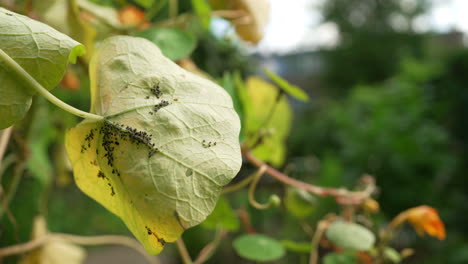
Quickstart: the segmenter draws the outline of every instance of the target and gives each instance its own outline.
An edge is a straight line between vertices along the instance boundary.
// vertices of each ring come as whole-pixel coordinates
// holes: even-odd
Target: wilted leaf
[[[331,242],[344,249],[356,250],[360,250],[362,251],[371,249],[373,247],[375,240],[375,235],[370,231],[366,228],[360,225],[353,223],[341,221],[336,221],[326,230],[326,236]]]
[[[270,5],[268,0],[234,0],[234,9],[246,11],[247,15],[243,21],[236,23],[236,31],[239,36],[244,40],[255,44],[259,42],[263,37],[269,19]]]
[[[308,101],[309,99],[308,95],[300,88],[296,86],[289,83],[289,82],[277,75],[273,72],[267,68],[265,68],[264,71],[268,77],[286,93],[291,96],[299,100],[304,101]]]
[[[19,261],[19,264],[78,264],[83,263],[86,257],[86,253],[84,249],[69,242],[58,238],[50,240],[39,248],[30,252]],[[44,218],[39,216],[34,219],[33,239],[38,239],[47,234],[48,232]]]
[[[88,0],[77,0],[79,8],[84,11],[82,14],[82,19],[89,23],[99,32],[98,36],[106,35],[109,30],[120,29],[124,27],[119,19],[118,12],[115,8],[113,8],[96,4]]]
[[[281,243],[278,242],[278,241],[264,235],[258,234],[248,234],[236,238],[233,243],[234,248],[239,255],[247,259],[258,261],[269,261],[276,260],[284,256],[285,250]]]
[[[223,198],[220,198],[217,203],[216,207],[213,211],[201,225],[206,228],[213,229],[221,228],[230,231],[237,231],[239,228],[239,220],[237,216],[234,212],[229,203],[227,199]]]
[[[107,117],[105,122],[84,121],[68,132],[66,143],[68,153],[73,165],[75,180],[81,189],[112,212],[119,216],[150,253],[156,254],[161,251],[165,243],[177,240],[184,230],[200,223],[209,215],[215,206],[222,187],[228,183],[237,173],[241,164],[240,148],[238,138],[240,123],[229,96],[222,88],[203,78],[184,70],[162,55],[159,49],[151,42],[141,38],[120,36],[107,39],[101,45],[90,66],[92,97],[92,112]]]
[[[84,47],[76,41],[46,25],[2,8],[0,8],[0,48],[21,66],[44,87],[49,90],[55,87],[61,80],[65,71],[68,61],[75,63],[76,57],[84,54]],[[27,87],[21,82],[11,73],[6,64],[0,63],[0,81],[1,85],[0,94],[0,129],[10,126],[15,122],[21,119],[30,107],[34,93],[31,88]]]
[[[246,113],[246,132],[248,136],[259,134],[260,131],[262,135],[262,144],[257,147],[253,150],[253,154],[263,161],[269,162],[275,166],[280,166],[284,161],[285,153],[286,149],[285,142],[290,130],[292,119],[292,111],[287,100],[283,95],[276,104],[278,91],[274,86],[257,77],[250,77],[247,81],[247,86],[249,97],[251,104]],[[273,111],[271,115],[269,113]]]
[[[192,53],[196,46],[196,40],[194,36],[189,32],[174,28],[152,28],[138,33],[137,36],[147,39],[156,44],[160,48],[163,55],[175,61],[188,56]]]

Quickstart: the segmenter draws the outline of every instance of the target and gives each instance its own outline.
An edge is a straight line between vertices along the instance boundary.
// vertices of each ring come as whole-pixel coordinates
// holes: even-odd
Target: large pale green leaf
[[[237,174],[241,164],[240,146],[238,140],[240,121],[233,108],[232,100],[223,89],[210,81],[184,70],[165,57],[155,45],[146,39],[126,36],[117,36],[105,40],[100,46],[90,65],[92,97],[92,112],[107,117],[105,122],[84,121],[67,133],[67,150],[73,166],[76,183],[84,192],[121,218],[150,253],[158,254],[166,243],[177,240],[184,230],[200,223],[209,215],[215,206],[222,188]]]
[[[366,228],[360,225],[353,223],[339,220],[332,223],[330,227],[327,230],[326,235],[329,240],[338,246],[344,249],[357,250],[367,250],[371,249],[375,242],[375,235],[370,231]]]
[[[247,81],[246,85],[248,90],[249,99],[251,103],[246,112],[246,130],[247,136],[256,140],[255,136],[261,135],[261,140],[262,144],[255,148],[252,153],[260,159],[269,162],[275,166],[280,166],[284,161],[286,148],[285,141],[289,133],[292,121],[292,111],[286,97],[282,96],[277,103],[278,90],[274,86],[263,80],[257,77],[250,77]]]
[[[233,242],[234,248],[239,255],[247,259],[258,261],[269,261],[276,260],[284,256],[285,250],[282,244],[276,240],[261,234],[248,234],[237,237]]]
[[[20,65],[45,88],[50,90],[56,86],[62,78],[66,68],[68,61],[76,63],[76,57],[84,54],[84,47],[78,42],[46,25],[21,15],[14,13],[3,8],[0,8],[0,48]],[[28,110],[31,104],[33,91],[21,83],[10,71],[5,63],[0,62],[0,129],[10,126],[15,122],[21,119]]]

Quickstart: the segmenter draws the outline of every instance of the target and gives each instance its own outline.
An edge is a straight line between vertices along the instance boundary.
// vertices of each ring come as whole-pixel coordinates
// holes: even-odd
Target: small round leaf
[[[244,258],[256,261],[269,261],[276,260],[280,258],[285,254],[285,250],[281,243],[275,240],[264,235],[258,234],[250,234],[248,235],[243,235],[235,239],[233,243],[234,248],[239,255]]]
[[[373,246],[375,241],[375,237],[373,233],[366,228],[358,224],[341,221],[335,221],[327,230],[326,235],[329,240],[338,246],[345,249],[356,250],[369,250]]]

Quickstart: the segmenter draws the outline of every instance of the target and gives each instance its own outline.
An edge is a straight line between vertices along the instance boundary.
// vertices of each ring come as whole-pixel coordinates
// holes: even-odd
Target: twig
[[[160,262],[157,259],[147,253],[145,249],[135,240],[128,237],[116,235],[109,235],[89,237],[58,233],[50,233],[33,240],[29,241],[25,243],[15,245],[3,248],[0,248],[0,258],[8,256],[13,255],[24,253],[30,251],[43,245],[48,242],[55,240],[67,241],[75,244],[84,245],[104,245],[113,244],[126,246],[135,250],[142,254],[146,258],[149,263],[153,264],[157,264]]]
[[[9,185],[7,190],[4,191],[4,195],[2,195],[1,205],[0,210],[0,219],[2,216],[4,211],[8,211],[9,205],[15,195],[26,167],[26,161],[24,160],[19,160],[15,168]]]
[[[256,174],[252,174],[250,175],[241,181],[235,184],[233,184],[223,188],[222,193],[223,191],[223,194],[234,192],[241,189],[249,184],[253,179],[255,175]]]
[[[184,264],[192,264],[193,262],[190,256],[183,240],[181,236],[176,242],[177,248],[179,252],[179,253],[182,258]]]
[[[248,190],[248,199],[250,204],[257,209],[261,210],[266,209],[270,207],[270,203],[265,204],[261,204],[256,201],[254,196],[256,187],[258,182],[263,174],[264,174],[267,168],[266,165],[262,165],[254,175],[253,181],[251,183]]]
[[[216,16],[228,19],[238,19],[244,17],[249,16],[247,12],[243,10],[215,10],[210,13],[214,16]]]
[[[12,130],[12,126],[9,127],[1,131],[0,144],[0,168],[2,168],[2,162],[4,154],[6,151]]]
[[[317,264],[318,262],[318,254],[319,248],[318,248],[320,240],[322,236],[328,225],[328,222],[325,220],[320,220],[317,225],[317,227],[311,242],[311,249],[309,261],[309,264]]]
[[[253,165],[258,168],[266,165],[266,173],[272,177],[288,185],[293,186],[297,188],[303,189],[309,192],[322,197],[326,197],[331,196],[335,197],[336,201],[341,204],[360,204],[374,192],[375,188],[375,183],[373,177],[366,175],[362,178],[366,185],[363,191],[350,191],[344,188],[330,188],[313,185],[291,178],[261,161],[251,154],[247,148],[243,147],[242,149],[242,153],[246,160]]]
[[[210,258],[218,246],[221,240],[227,235],[226,231],[223,230],[219,232],[218,231],[217,235],[213,241],[209,243],[202,249],[197,257],[194,262],[194,264],[201,264],[203,263]]]

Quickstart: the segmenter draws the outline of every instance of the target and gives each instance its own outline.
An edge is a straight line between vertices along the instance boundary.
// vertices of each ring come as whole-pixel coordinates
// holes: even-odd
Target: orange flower
[[[414,228],[418,235],[422,236],[426,233],[431,236],[437,237],[440,240],[444,240],[446,236],[444,224],[439,217],[437,210],[429,206],[424,205],[412,208],[411,208],[401,213],[391,222],[390,226],[395,227],[399,225],[405,221],[408,221]]]
[[[118,15],[120,20],[123,25],[132,27],[140,25],[144,25],[148,23],[144,16],[145,15],[143,11],[133,6],[129,5],[127,5],[127,6],[120,10]]]

